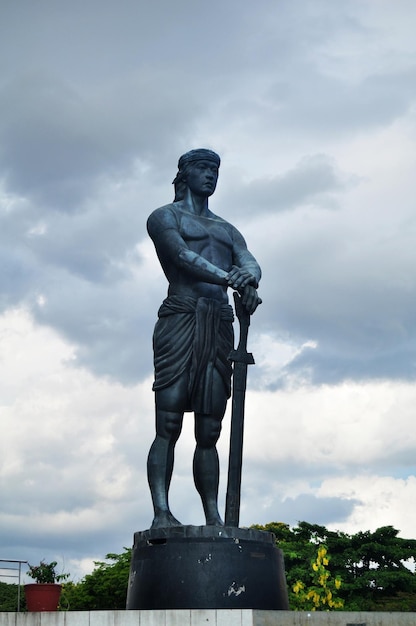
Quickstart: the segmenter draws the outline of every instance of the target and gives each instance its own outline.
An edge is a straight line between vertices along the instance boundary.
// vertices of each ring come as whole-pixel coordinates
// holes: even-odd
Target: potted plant
[[[27,608],[28,611],[56,611],[58,607],[62,586],[59,582],[68,578],[70,574],[57,574],[55,570],[57,562],[46,563],[42,560],[38,566],[29,565],[27,574],[37,582],[25,585],[25,592]]]

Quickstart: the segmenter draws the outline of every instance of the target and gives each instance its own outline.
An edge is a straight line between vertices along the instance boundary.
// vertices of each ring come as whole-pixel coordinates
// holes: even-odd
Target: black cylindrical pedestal
[[[153,609],[248,608],[270,610],[285,610],[289,609],[282,552],[275,546],[273,534],[268,532],[230,527],[194,526],[177,527],[151,530],[135,533],[127,600],[127,609]]]

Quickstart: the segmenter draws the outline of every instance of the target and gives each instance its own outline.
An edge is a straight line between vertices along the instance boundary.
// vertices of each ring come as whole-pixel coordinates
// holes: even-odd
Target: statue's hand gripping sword
[[[250,321],[250,315],[245,308],[238,293],[234,292],[235,311],[240,325],[239,343],[237,349],[230,352],[229,359],[234,363],[233,372],[232,405],[230,443],[227,489],[226,498],[225,525],[237,527],[239,523],[240,507],[242,463],[244,416],[245,397],[247,376],[247,365],[255,363],[253,355],[247,352],[247,340]]]

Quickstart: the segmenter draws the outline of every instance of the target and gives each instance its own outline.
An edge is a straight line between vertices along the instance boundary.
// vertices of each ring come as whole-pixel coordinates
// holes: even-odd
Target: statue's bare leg
[[[154,519],[152,524],[152,528],[159,528],[173,526],[180,526],[181,524],[172,514],[169,507],[168,495],[173,471],[174,457],[174,449],[182,428],[183,414],[157,409],[156,414],[156,437],[152,445],[149,453],[147,466],[148,472],[148,478],[154,509]]]
[[[194,455],[193,466],[195,485],[200,495],[204,510],[207,525],[224,525],[219,513],[218,506],[219,466],[218,455],[215,445],[207,448],[202,445],[197,444]]]
[[[213,415],[195,414],[195,430],[196,446],[193,463],[194,481],[201,498],[205,514],[207,525],[223,525],[218,509],[219,462],[216,444],[220,436],[222,419],[225,412],[226,402],[226,396],[222,382],[216,373],[217,380],[214,386]]]

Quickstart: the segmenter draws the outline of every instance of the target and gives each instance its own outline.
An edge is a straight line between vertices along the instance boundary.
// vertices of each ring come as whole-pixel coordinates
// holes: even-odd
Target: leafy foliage
[[[351,535],[338,531],[330,531],[323,526],[300,522],[297,527],[291,528],[285,523],[273,522],[256,528],[273,532],[276,536],[277,543],[284,553],[287,582],[291,606],[296,607],[297,599],[292,589],[298,580],[308,585],[310,581],[310,563],[314,559],[318,545],[325,545],[331,558],[327,569],[334,580],[338,577],[343,581],[338,596],[344,600],[344,610],[351,611],[414,611],[416,588],[416,575],[405,566],[405,562],[416,557],[416,540],[398,538],[399,531],[390,526],[382,527],[373,532],[367,531]]]
[[[90,574],[86,575],[80,583],[65,583],[61,599],[61,608],[69,610],[102,610],[125,609],[127,592],[128,580],[131,557],[131,549],[124,548],[124,552],[120,554],[111,553],[106,555],[106,560],[110,562],[101,561],[95,562],[95,570]]]
[[[337,597],[338,590],[340,589],[342,583],[340,575],[333,578],[327,568],[330,558],[326,547],[322,544],[318,547],[316,558],[311,564],[311,571],[309,585],[307,586],[305,582],[297,581],[293,587],[293,591],[297,601],[292,603],[292,608],[302,610],[335,610],[343,608],[344,604],[343,600]]]
[[[10,583],[0,582],[0,612],[13,612],[17,610],[18,590],[18,585],[14,583]],[[20,599],[20,605],[21,610],[25,610],[25,602],[23,586],[21,586]]]
[[[50,563],[46,563],[42,560],[39,565],[35,566],[29,564],[27,574],[37,582],[35,583],[57,583],[67,579],[70,575],[65,573],[57,574],[55,569],[57,565],[56,560]]]

